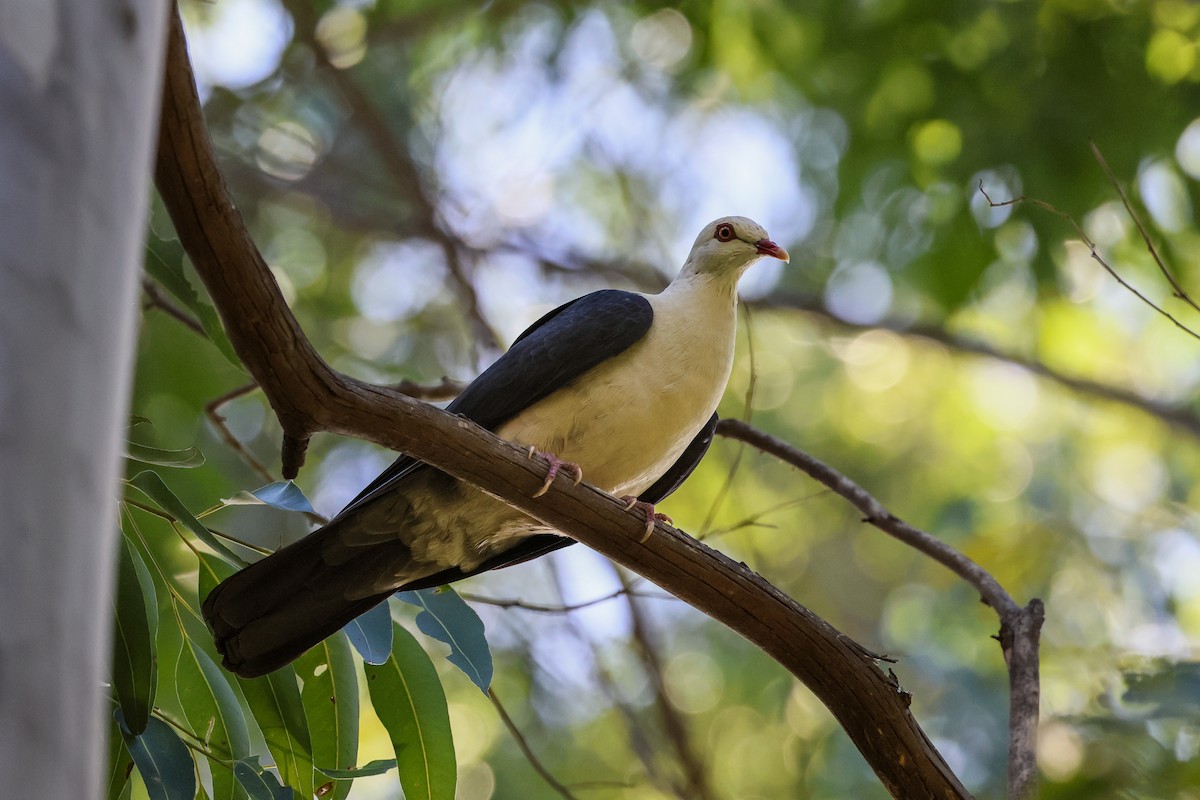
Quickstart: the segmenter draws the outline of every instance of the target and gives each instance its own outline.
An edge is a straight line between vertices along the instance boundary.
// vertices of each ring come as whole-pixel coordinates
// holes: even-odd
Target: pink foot
[[[574,484],[578,485],[582,480],[583,475],[581,467],[577,464],[559,459],[556,455],[548,452],[542,452],[531,446],[528,452],[528,457],[532,459],[535,455],[539,455],[550,464],[543,485],[532,497],[539,497],[545,494],[550,488],[561,468],[574,475]]]
[[[626,495],[619,498],[626,503],[626,511],[637,507],[644,511],[646,518],[644,533],[638,543],[644,543],[648,540],[654,529],[655,522],[660,520],[673,525],[673,519],[664,513],[655,512],[655,504],[638,500],[635,496]]]

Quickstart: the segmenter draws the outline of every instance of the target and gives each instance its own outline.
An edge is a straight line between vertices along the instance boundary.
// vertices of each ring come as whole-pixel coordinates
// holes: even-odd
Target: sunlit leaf
[[[393,626],[389,610],[386,603],[381,603],[350,622],[343,629],[352,644],[366,663],[374,665],[383,664],[391,654],[393,637]]]
[[[114,604],[115,617],[113,635],[112,676],[114,690],[128,730],[135,735],[142,733],[149,719],[157,684],[157,661],[155,643],[158,619],[158,607],[153,581],[140,555],[122,534],[118,556],[117,589]]]
[[[205,458],[197,448],[191,447],[180,450],[172,450],[156,448],[131,442],[126,442],[126,456],[133,460],[152,465],[179,468],[192,468],[202,466],[205,462]]]
[[[247,702],[285,783],[294,788],[300,797],[307,798],[313,796],[314,782],[312,748],[305,711],[294,667],[288,666],[263,676],[251,679],[238,679]]]
[[[151,717],[143,733],[137,736],[129,733],[119,707],[114,713],[121,734],[139,772],[151,800],[194,800],[196,792],[195,767],[189,750],[170,726],[155,717]]]
[[[460,669],[485,695],[493,677],[493,664],[482,621],[473,609],[454,591],[448,587],[400,592],[395,595],[403,601],[423,609],[416,617],[416,624],[423,633],[449,645],[451,649],[448,660]]]
[[[155,503],[158,507],[191,531],[203,542],[231,563],[244,567],[247,563],[222,543],[201,523],[192,515],[178,498],[154,471],[146,470],[135,475],[128,483],[138,489]]]
[[[315,513],[310,502],[298,485],[291,481],[278,481],[249,492],[244,491],[222,501],[225,505],[247,505],[264,504],[285,510],[309,513]]]
[[[337,632],[296,660],[295,669],[303,684],[301,693],[313,748],[313,763],[343,770],[353,768],[358,756],[359,710],[359,686],[351,647],[345,635]],[[351,784],[346,781],[337,784],[327,796],[341,800],[349,794]]]
[[[388,732],[396,753],[400,779],[406,800],[454,800],[457,775],[455,756],[445,695],[436,671],[428,656],[413,636],[401,626],[394,624],[394,646],[392,656],[382,665],[365,667],[370,697],[376,714]]]

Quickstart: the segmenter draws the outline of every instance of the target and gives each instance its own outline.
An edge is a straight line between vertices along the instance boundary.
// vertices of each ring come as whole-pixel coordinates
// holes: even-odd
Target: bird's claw
[[[531,496],[540,497],[547,493],[559,471],[563,469],[575,476],[573,482],[576,486],[582,481],[583,475],[581,467],[575,463],[562,460],[552,453],[539,451],[531,445],[528,452],[528,458],[532,459],[536,455],[540,455],[550,464],[543,484],[537,492]]]
[[[653,532],[656,521],[663,521],[669,524],[673,524],[673,518],[663,513],[655,511],[655,504],[639,500],[636,496],[626,495],[618,498],[625,502],[625,507],[627,511],[637,507],[644,511],[646,518],[643,536],[639,539],[639,543],[644,543],[649,539]]]

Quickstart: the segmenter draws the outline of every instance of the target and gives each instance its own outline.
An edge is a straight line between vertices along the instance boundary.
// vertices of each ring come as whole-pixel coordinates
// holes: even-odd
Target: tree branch
[[[724,419],[719,422],[716,433],[747,443],[800,469],[848,501],[864,515],[864,521],[944,565],[977,590],[984,601],[997,612],[1001,623],[999,638],[1010,678],[1010,699],[1008,785],[1009,800],[1023,800],[1036,796],[1038,775],[1036,762],[1037,734],[1040,700],[1039,653],[1040,630],[1045,615],[1042,600],[1034,599],[1023,609],[986,570],[971,559],[930,534],[910,525],[894,515],[857,483],[810,455],[740,420]]]
[[[187,55],[178,13],[172,23],[156,176],[158,186],[184,245],[221,315],[235,349],[266,394],[285,431],[285,476],[294,475],[310,434],[322,430],[364,438],[410,454],[484,490],[644,576],[755,643],[804,682],[833,713],[893,797],[962,798],[970,796],[909,713],[907,696],[839,632],[740,564],[660,522],[649,540],[640,545],[644,522],[618,500],[590,486],[561,479],[544,498],[531,498],[543,480],[543,467],[518,448],[465,419],[456,418],[388,388],[370,385],[338,373],[322,360],[301,331],[227,193],[208,141]]]

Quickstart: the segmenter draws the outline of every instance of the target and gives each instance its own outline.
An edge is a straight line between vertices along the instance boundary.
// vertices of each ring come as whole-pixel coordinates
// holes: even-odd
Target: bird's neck
[[[735,308],[737,303],[737,285],[740,273],[725,271],[719,273],[709,272],[696,272],[688,262],[661,294],[665,297],[686,297],[696,299],[702,298],[707,303],[727,304]]]

